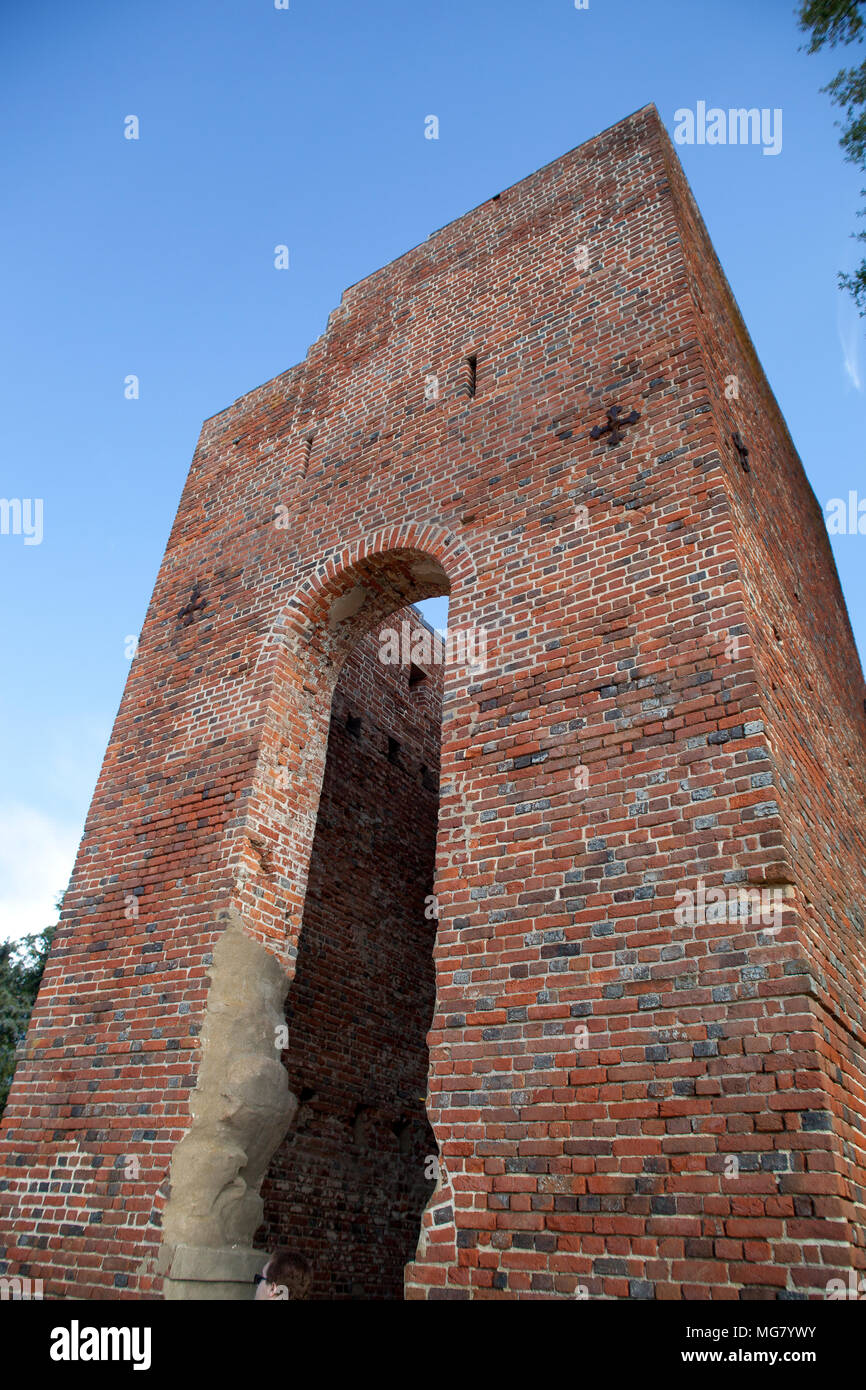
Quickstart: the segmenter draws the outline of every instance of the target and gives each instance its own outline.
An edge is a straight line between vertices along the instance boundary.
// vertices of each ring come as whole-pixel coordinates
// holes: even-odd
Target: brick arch
[[[297,592],[297,605],[293,602],[289,604],[300,612],[312,610],[316,594],[327,590],[340,573],[350,571],[369,558],[400,551],[413,551],[425,553],[440,563],[453,584],[475,583],[477,572],[474,558],[466,543],[445,527],[425,522],[407,522],[399,527],[383,528],[357,537],[341,546],[331,548],[324,553],[313,574],[300,585]]]
[[[351,586],[353,579],[366,569],[385,562],[390,556],[409,555],[424,557],[442,566],[451,598],[466,599],[477,583],[478,571],[474,557],[467,543],[445,527],[427,522],[407,522],[400,526],[378,529],[326,550],[311,571],[299,584],[269,632],[257,665],[267,658],[274,643],[283,645],[293,637],[309,639],[331,603]]]

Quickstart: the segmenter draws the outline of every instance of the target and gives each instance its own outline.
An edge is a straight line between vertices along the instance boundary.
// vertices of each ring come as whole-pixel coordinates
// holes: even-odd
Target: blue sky
[[[836,270],[855,264],[859,175],[842,161],[834,110],[819,88],[843,62],[844,52],[807,56],[795,24],[793,1],[592,0],[585,11],[569,0],[291,0],[287,11],[268,0],[147,0],[132,5],[83,0],[74,5],[4,6],[0,26],[0,167],[5,207],[0,226],[3,334],[0,368],[0,497],[44,499],[43,541],[0,534],[2,677],[0,695],[0,936],[37,929],[54,919],[53,901],[64,889],[128,669],[126,638],[140,628],[202,420],[303,357],[347,287],[501,189],[652,100],[673,133],[677,108],[697,106],[782,108],[784,144],[776,157],[751,146],[682,146],[682,161],[819,501],[866,490],[863,321],[835,285]],[[861,653],[866,650],[865,538],[834,536],[833,547]],[[277,244],[290,247],[290,270],[273,268]],[[424,139],[425,116],[439,116],[439,140]],[[127,115],[139,116],[140,139],[123,138]],[[138,375],[140,399],[124,399],[124,381]]]

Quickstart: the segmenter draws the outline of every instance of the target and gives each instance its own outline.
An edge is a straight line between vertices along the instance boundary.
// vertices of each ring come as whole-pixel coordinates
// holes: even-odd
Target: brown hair
[[[308,1298],[312,1279],[312,1273],[306,1258],[293,1252],[286,1247],[279,1247],[271,1254],[267,1267],[267,1280],[269,1284],[286,1288],[290,1300],[303,1300]]]

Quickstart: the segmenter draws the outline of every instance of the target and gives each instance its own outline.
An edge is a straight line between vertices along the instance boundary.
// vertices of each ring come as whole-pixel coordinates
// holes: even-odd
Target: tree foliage
[[[827,45],[862,43],[866,37],[866,0],[803,0],[799,10],[799,26],[810,35],[807,50],[813,54]],[[843,68],[824,89],[844,113],[840,143],[847,160],[866,172],[866,58],[858,66]],[[851,294],[861,314],[866,316],[866,258],[852,274],[839,273],[839,285]],[[854,234],[857,240],[866,242],[866,231]]]
[[[50,946],[56,928],[52,926],[18,940],[0,942],[0,1115],[5,1107],[17,1060],[16,1051],[23,1041],[38,990]]]

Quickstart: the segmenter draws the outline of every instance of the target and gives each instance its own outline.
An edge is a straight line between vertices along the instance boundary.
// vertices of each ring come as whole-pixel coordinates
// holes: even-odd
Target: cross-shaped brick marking
[[[196,612],[200,612],[207,605],[207,600],[201,597],[200,587],[197,582],[194,587],[188,604],[178,612],[178,618],[183,620],[184,625],[188,625],[193,622]]]
[[[607,412],[607,423],[603,426],[594,426],[589,436],[594,440],[602,438],[605,434],[609,434],[608,447],[614,446],[624,439],[623,427],[635,424],[641,418],[639,413],[633,409],[627,416],[621,416],[621,407],[613,406]]]

